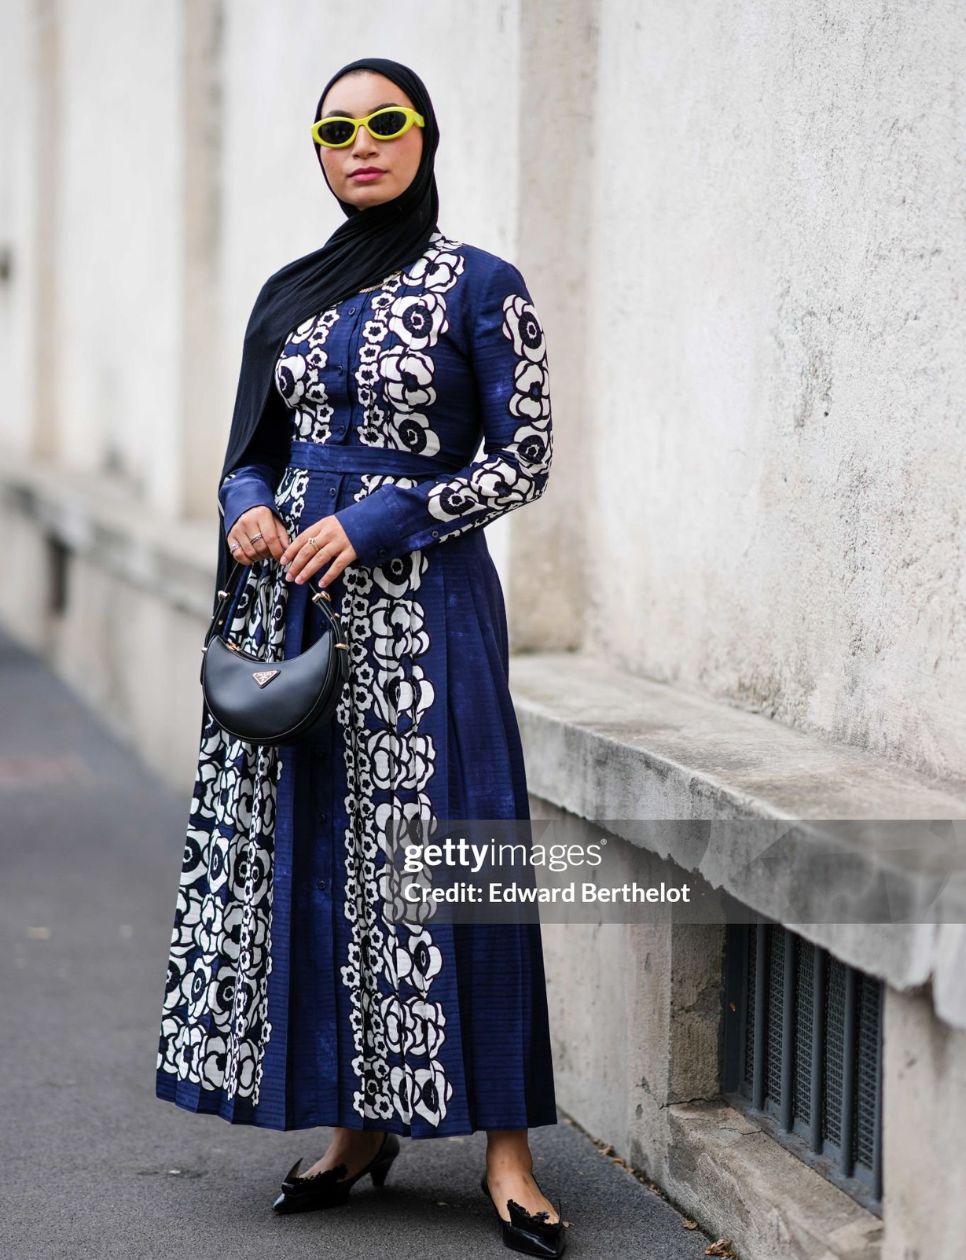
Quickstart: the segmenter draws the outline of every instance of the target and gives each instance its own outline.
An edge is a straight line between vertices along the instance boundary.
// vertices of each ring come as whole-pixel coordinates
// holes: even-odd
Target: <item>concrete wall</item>
[[[3,234],[13,251],[13,279],[2,286],[5,372],[22,387],[0,414],[4,444],[122,480],[152,512],[211,518],[247,312],[267,272],[325,240],[341,216],[321,179],[306,131],[318,91],[333,67],[368,50],[413,63],[429,84],[442,122],[438,172],[443,230],[516,259],[527,277],[548,331],[558,437],[554,477],[538,512],[503,519],[490,531],[513,605],[516,647],[585,647],[633,672],[707,694],[938,774],[961,775],[966,764],[966,572],[959,506],[966,376],[958,286],[956,154],[964,136],[956,89],[966,38],[953,1],[833,9],[821,2],[645,4],[624,0],[375,6],[324,22],[317,3],[198,0],[182,5],[11,0],[2,13],[6,87]]]
[[[962,774],[966,765],[966,576],[962,514],[966,361],[963,356],[961,174],[966,27],[955,2],[831,6],[821,1],[648,3],[615,0],[601,5],[594,143],[565,146],[592,188],[587,346],[593,405],[586,418],[593,510],[586,518],[586,587],[593,604],[587,647],[614,656],[628,668],[937,772]]]

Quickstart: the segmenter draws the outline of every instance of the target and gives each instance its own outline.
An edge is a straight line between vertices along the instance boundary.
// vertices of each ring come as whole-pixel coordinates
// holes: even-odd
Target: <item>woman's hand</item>
[[[227,536],[228,545],[233,559],[248,566],[256,559],[272,555],[278,560],[289,543],[287,530],[281,520],[266,506],[261,505],[249,509],[240,515]]]
[[[289,543],[281,557],[281,564],[290,566],[286,573],[286,580],[302,583],[324,566],[328,565],[326,572],[318,581],[318,585],[324,588],[336,579],[350,562],[357,558],[357,554],[337,517],[332,515],[321,519],[301,532]]]

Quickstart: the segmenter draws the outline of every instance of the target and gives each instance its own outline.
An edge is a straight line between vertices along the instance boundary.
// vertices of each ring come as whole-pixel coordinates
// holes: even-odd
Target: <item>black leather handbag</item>
[[[223,589],[216,593],[220,597],[202,648],[201,683],[206,704],[217,723],[230,734],[255,745],[274,745],[302,740],[317,734],[333,713],[349,676],[348,649],[339,615],[331,608],[331,595],[318,584],[314,573],[307,581],[317,587],[310,599],[318,605],[328,623],[317,641],[303,653],[292,658],[270,661],[252,656],[230,641],[222,630],[236,587],[237,577],[250,567],[236,561]]]

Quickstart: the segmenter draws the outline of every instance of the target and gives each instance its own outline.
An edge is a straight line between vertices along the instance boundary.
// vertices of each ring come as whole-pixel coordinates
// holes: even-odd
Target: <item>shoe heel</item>
[[[399,1152],[399,1142],[391,1133],[387,1139],[385,1148],[381,1156],[374,1164],[370,1171],[370,1175],[374,1185],[381,1188],[384,1184],[394,1161]]]
[[[389,1171],[391,1167],[392,1161],[390,1160],[384,1164],[371,1170],[371,1179],[375,1186],[382,1187],[385,1183]]]

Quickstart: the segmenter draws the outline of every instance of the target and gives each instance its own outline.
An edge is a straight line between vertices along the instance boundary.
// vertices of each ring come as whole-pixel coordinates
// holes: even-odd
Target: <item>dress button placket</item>
[[[352,356],[352,348],[353,340],[356,334],[356,327],[346,328],[347,337],[345,349],[346,359],[333,365],[336,370],[344,374],[348,373],[348,364]],[[333,429],[333,435],[340,439],[346,435],[349,424],[344,424],[339,428]],[[360,308],[355,305],[344,307],[343,315],[348,316],[355,316]],[[349,394],[348,382],[346,382],[346,390],[347,402],[350,418],[353,404]]]

